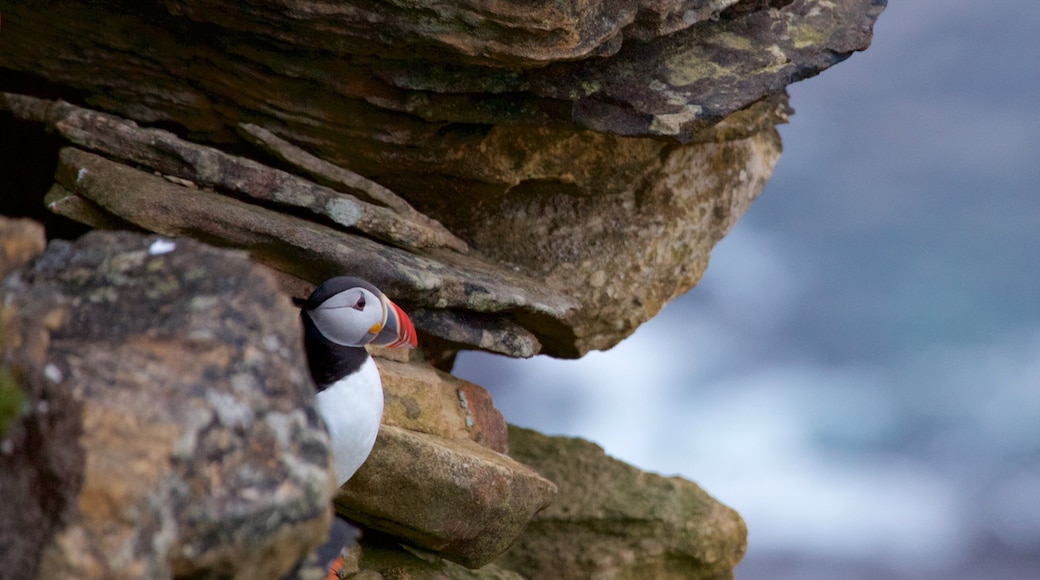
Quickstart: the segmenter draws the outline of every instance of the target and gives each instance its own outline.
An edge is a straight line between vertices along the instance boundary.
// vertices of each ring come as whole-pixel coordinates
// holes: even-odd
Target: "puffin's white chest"
[[[317,407],[327,425],[331,437],[337,479],[340,486],[348,480],[367,458],[374,444],[380,426],[383,409],[383,393],[378,369],[372,359],[368,358],[357,372],[340,380],[317,394]]]

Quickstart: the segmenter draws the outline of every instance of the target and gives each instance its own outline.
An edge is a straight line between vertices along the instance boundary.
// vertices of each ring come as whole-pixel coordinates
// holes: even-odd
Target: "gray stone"
[[[59,440],[82,454],[82,483],[45,544],[39,578],[171,577],[193,575],[275,578],[323,541],[329,520],[332,485],[327,435],[313,406],[313,389],[304,366],[297,312],[264,268],[251,263],[241,253],[214,249],[192,240],[93,232],[75,243],[55,242],[29,267],[7,277],[1,289],[7,328],[21,329],[21,352],[34,344],[35,367],[52,390],[66,393],[81,407],[82,435]],[[6,496],[6,503],[31,504],[38,489],[22,499]],[[52,400],[46,413],[57,413],[60,400]]]

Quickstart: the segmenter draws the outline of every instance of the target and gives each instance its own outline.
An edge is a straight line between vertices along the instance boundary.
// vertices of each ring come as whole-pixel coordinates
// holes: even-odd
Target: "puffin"
[[[304,348],[310,373],[317,390],[316,406],[328,429],[332,446],[337,485],[341,486],[349,480],[368,457],[373,447],[381,422],[384,400],[379,370],[364,346],[369,345],[393,348],[413,348],[417,346],[417,336],[413,323],[405,312],[368,281],[351,276],[336,276],[320,284],[305,301],[299,302],[304,333]],[[338,515],[334,519],[329,540],[318,550],[320,562],[328,571],[328,578],[338,578],[338,566],[341,562],[340,552],[353,535],[348,523]]]

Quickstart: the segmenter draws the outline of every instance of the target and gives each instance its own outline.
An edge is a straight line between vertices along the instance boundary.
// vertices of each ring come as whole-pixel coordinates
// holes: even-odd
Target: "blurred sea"
[[[639,468],[691,478],[746,517],[750,550],[737,572],[737,579],[1040,579],[1040,106],[1040,4],[1031,0],[894,0],[881,16],[871,49],[789,89],[797,113],[782,131],[786,151],[767,190],[719,247],[702,282],[612,351],[593,353],[578,361],[514,360],[473,353],[460,356],[455,373],[488,387],[508,421],[550,433],[582,436]]]

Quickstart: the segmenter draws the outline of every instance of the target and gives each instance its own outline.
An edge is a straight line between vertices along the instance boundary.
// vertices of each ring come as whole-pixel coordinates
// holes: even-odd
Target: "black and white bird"
[[[327,426],[332,444],[337,481],[340,486],[351,478],[371,452],[380,426],[383,409],[383,393],[379,371],[364,345],[411,349],[417,345],[416,331],[409,317],[372,284],[359,278],[341,276],[332,278],[319,285],[302,305],[301,315],[304,328],[304,345],[311,374],[317,388],[317,407]]]
[[[337,485],[341,486],[352,477],[369,456],[379,431],[384,401],[381,380],[377,366],[365,348],[368,344],[394,348],[414,348],[417,344],[416,331],[408,316],[371,283],[355,277],[334,277],[321,284],[300,304],[304,335],[304,346],[310,371],[317,389],[316,404],[330,434]],[[318,559],[327,571],[327,579],[337,579],[343,562],[342,550],[355,535],[354,528],[338,515],[333,521],[328,541],[318,549]]]

